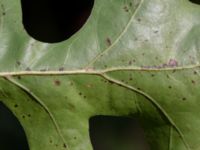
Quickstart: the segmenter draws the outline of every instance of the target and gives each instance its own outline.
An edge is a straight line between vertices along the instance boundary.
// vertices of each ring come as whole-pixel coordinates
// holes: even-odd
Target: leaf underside
[[[200,117],[199,112],[200,108],[199,93],[200,85],[200,6],[191,3],[187,0],[96,0],[92,13],[84,27],[69,39],[63,42],[55,44],[42,43],[30,37],[26,32],[22,24],[21,0],[0,0],[0,99],[17,117],[23,126],[26,133],[31,150],[60,150],[64,149],[71,150],[92,150],[88,129],[89,125],[89,118],[96,115],[135,116],[139,118],[145,131],[146,137],[152,150],[200,150]]]

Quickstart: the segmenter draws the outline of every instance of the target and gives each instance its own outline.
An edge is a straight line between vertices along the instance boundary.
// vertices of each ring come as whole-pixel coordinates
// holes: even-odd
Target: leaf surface
[[[141,121],[148,141],[152,150],[200,150],[200,145],[200,118],[199,112],[200,82],[200,6],[193,4],[187,0],[96,0],[92,13],[84,27],[69,39],[63,42],[55,44],[42,43],[30,37],[26,32],[22,24],[21,0],[0,0],[0,99],[18,118],[25,130],[31,150],[60,150],[64,149],[71,150],[92,150],[88,131],[89,125],[88,121],[90,117],[97,115],[130,116],[137,116]]]

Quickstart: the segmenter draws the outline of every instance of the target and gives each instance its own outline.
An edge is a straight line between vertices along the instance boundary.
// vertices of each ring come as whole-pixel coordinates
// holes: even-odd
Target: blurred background
[[[38,40],[49,43],[54,43],[64,41],[70,37],[82,27],[88,18],[90,14],[94,4],[94,0],[67,0],[67,6],[65,0],[60,0],[56,1],[50,0],[21,0],[22,5],[23,17],[23,23],[25,28],[29,35]],[[96,116],[89,119],[90,129],[90,133],[91,141],[95,150],[149,150],[148,145],[145,139],[143,130],[136,118],[135,119],[127,117],[98,116]],[[15,116],[0,102],[0,150],[29,150],[26,137],[24,131],[22,127]]]

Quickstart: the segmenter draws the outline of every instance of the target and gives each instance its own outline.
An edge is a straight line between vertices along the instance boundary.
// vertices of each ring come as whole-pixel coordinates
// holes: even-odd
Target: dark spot
[[[81,96],[82,94],[80,91],[79,95]]]
[[[15,104],[14,107],[17,108],[18,106],[19,105]]]
[[[129,10],[127,6],[125,6],[122,8],[126,11],[124,12],[129,12]]]
[[[141,22],[141,19],[139,18],[136,20],[139,22]]]
[[[162,65],[163,68],[165,68],[169,66],[165,63],[163,64]]]
[[[18,78],[20,81],[21,77],[22,76],[17,76],[17,80]]]
[[[197,75],[197,71],[192,72],[195,74],[193,75]]]
[[[48,142],[53,143],[53,141],[51,140]]]
[[[74,140],[78,139],[76,138],[78,137],[74,137]]]
[[[109,38],[107,38],[106,41],[107,46],[111,46],[112,44],[111,39]]]
[[[63,147],[66,148],[67,148],[66,144],[64,142]]]
[[[132,81],[134,79],[130,77],[129,80]]]
[[[3,12],[2,15],[5,16],[6,14],[7,13]]]
[[[160,31],[155,30],[157,31],[154,31],[155,35],[156,34]]]
[[[75,106],[73,104],[69,103],[68,104],[69,107],[68,108],[73,111],[75,110]]]
[[[104,65],[104,68],[107,68],[107,65]]]
[[[172,89],[172,86],[168,86],[169,89]]]
[[[85,99],[88,97],[84,96],[84,100]]]
[[[31,114],[28,114],[28,117],[31,117]]]
[[[134,58],[133,60],[134,64],[136,61]]]
[[[22,118],[25,119],[25,115],[23,115]]]
[[[132,2],[131,3],[130,1],[129,6],[132,7]]]
[[[184,101],[187,99],[185,97],[181,99]]]
[[[32,70],[28,67],[24,70],[29,71],[30,71]]]
[[[73,82],[70,82],[70,86],[73,86]]]
[[[21,63],[22,62],[18,61],[16,62],[19,67],[21,64]]]
[[[64,71],[64,67],[60,67],[59,70],[60,71]]]
[[[140,90],[142,89],[138,87],[137,89]]]
[[[113,84],[115,83],[112,81],[108,81],[108,83]]]
[[[194,84],[196,83],[194,80],[190,81]]]
[[[54,83],[56,86],[60,86],[61,82],[59,80],[55,80]]]
[[[156,75],[152,74],[151,73],[151,77],[154,77]]]
[[[55,144],[56,147],[58,147],[58,144]]]
[[[166,77],[169,79],[170,77],[167,73]]]
[[[132,65],[132,61],[129,61],[128,64],[131,65]]]

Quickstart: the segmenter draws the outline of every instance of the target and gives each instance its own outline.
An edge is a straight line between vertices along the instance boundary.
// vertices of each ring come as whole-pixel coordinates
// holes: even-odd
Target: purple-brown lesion
[[[146,69],[160,69],[169,68],[173,68],[178,67],[178,61],[174,59],[170,59],[168,62],[160,65],[146,66],[141,66],[141,68]]]

